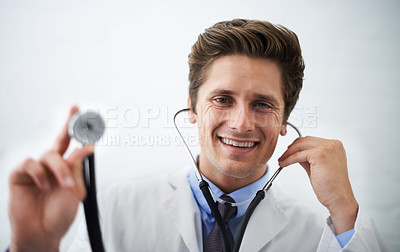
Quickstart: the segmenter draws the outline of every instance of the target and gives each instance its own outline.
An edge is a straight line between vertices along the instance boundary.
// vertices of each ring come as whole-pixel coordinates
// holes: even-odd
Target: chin
[[[247,178],[251,176],[262,169],[262,168],[266,167],[266,164],[257,165],[251,164],[236,164],[238,163],[233,161],[231,165],[229,161],[228,163],[220,166],[216,165],[214,165],[219,172],[226,176],[239,179],[243,179]],[[251,167],[250,169],[248,168]]]

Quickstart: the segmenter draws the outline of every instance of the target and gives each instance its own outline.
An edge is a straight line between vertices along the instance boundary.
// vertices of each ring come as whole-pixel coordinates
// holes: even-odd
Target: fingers
[[[67,120],[64,125],[56,140],[53,145],[52,149],[59,153],[59,154],[63,155],[67,149],[70,141],[70,137],[68,133],[68,124],[71,118],[75,113],[79,111],[79,108],[76,106],[72,106]]]
[[[50,179],[47,172],[46,171],[43,166],[42,166],[37,162],[31,159],[28,159],[25,163],[25,164],[24,168],[27,173],[34,181],[36,185],[40,188],[45,191],[49,190],[51,186],[50,183]]]
[[[29,186],[31,191],[38,189],[43,191],[63,189],[70,190],[75,193],[80,200],[83,200],[86,194],[82,171],[82,159],[89,154],[93,152],[93,146],[86,146],[73,152],[68,159],[64,159],[63,156],[68,147],[70,140],[68,133],[68,124],[71,117],[78,111],[78,107],[73,106],[70,111],[68,118],[62,130],[56,140],[51,150],[47,152],[37,161],[30,158],[26,159],[23,163],[16,168],[10,176],[9,182],[10,188],[13,186]]]
[[[19,166],[15,170],[11,175],[9,180],[10,186],[17,185],[31,186],[36,185],[40,190],[47,191],[57,185],[63,188],[72,190],[80,200],[84,199],[86,194],[83,177],[82,168],[82,161],[84,157],[92,153],[93,153],[93,146],[86,146],[72,152],[68,159],[64,160],[60,154],[53,150],[46,152],[38,162],[30,158],[27,159]]]
[[[83,158],[92,153],[93,153],[94,149],[95,148],[91,145],[87,145],[79,149],[75,149],[71,154],[66,161],[71,166],[69,167],[74,167],[77,163],[81,164],[83,159]]]
[[[54,176],[61,187],[70,188],[74,187],[75,185],[74,177],[73,176],[72,171],[68,165],[59,153],[55,151],[50,151],[46,153],[45,153],[39,161],[42,166],[47,168]]]
[[[84,157],[92,153],[93,153],[93,146],[84,146],[83,148],[77,149],[71,153],[67,160],[64,160],[60,154],[54,151],[49,151],[41,158],[40,162],[43,166],[47,167],[54,176],[59,184],[63,187],[68,188],[72,188],[79,184],[79,187],[83,185],[83,179],[81,175],[82,167],[82,161]]]
[[[300,137],[295,140],[292,144],[288,146],[288,148],[282,155],[278,160],[281,163],[282,160],[282,165],[289,166],[287,165],[293,164],[285,161],[287,158],[298,152],[302,152],[302,151],[310,149],[315,148],[321,145],[321,140],[323,139],[312,137],[306,136],[308,137]],[[304,162],[302,161],[297,161],[300,162]],[[291,164],[286,164],[289,163]]]
[[[307,170],[317,162],[322,162],[326,163],[328,159],[332,162],[334,160],[338,159],[346,161],[345,153],[344,148],[341,142],[337,140],[332,140],[313,137],[306,137],[298,138],[293,142],[278,160],[281,167],[285,167],[298,162]]]
[[[286,167],[293,164],[298,163],[303,163],[308,162],[309,159],[308,154],[309,156],[309,151],[303,150],[302,151],[294,152],[294,153],[289,155],[285,158],[281,160],[282,159],[277,160],[279,161],[279,166],[282,167]]]
[[[19,165],[11,175],[9,181],[10,185],[17,184],[23,185],[27,185],[36,184],[39,188],[43,190],[47,190],[50,188],[50,184],[48,175],[44,167],[42,166],[36,161],[28,157],[21,165]]]
[[[83,158],[92,153],[93,153],[93,146],[85,146],[81,149],[77,149],[73,151],[67,160],[67,162],[72,169],[73,176],[76,183],[76,187],[74,190],[79,200],[83,201],[86,196],[86,191],[84,183],[83,173],[82,171],[83,167],[82,166],[82,162]]]

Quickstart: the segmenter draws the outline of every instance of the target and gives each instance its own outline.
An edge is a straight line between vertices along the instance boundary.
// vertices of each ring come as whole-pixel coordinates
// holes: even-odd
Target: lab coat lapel
[[[280,208],[271,189],[271,191],[267,192],[265,197],[254,211],[250,219],[243,238],[240,251],[259,251],[273,239],[288,223],[288,217]]]
[[[185,169],[176,173],[172,174],[169,179],[173,192],[168,195],[165,199],[164,205],[166,206],[166,210],[173,222],[177,227],[181,235],[184,242],[190,251],[201,251],[202,247],[202,227],[200,213],[187,180],[188,171]]]

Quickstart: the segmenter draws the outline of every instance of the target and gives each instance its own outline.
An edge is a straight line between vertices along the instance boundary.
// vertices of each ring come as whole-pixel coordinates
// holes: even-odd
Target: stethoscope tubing
[[[231,250],[228,237],[228,231],[225,225],[224,225],[222,217],[214,200],[210,192],[209,188],[209,184],[204,180],[203,180],[199,182],[200,191],[201,190],[203,194],[203,195],[207,202],[218,226],[222,237],[224,251],[229,251]]]
[[[238,252],[240,248],[247,225],[255,209],[264,198],[265,196],[265,191],[263,190],[259,190],[247,209],[243,217],[239,227],[238,233],[237,233],[235,238],[233,252]]]
[[[97,196],[95,178],[95,170],[94,153],[87,155],[83,160],[83,173],[87,195],[83,203],[88,235],[92,251],[97,252],[103,252],[105,251],[103,243],[99,220],[99,216],[97,200]]]

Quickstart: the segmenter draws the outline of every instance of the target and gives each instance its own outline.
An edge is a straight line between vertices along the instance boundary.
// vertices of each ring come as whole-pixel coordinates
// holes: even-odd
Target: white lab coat
[[[99,206],[102,223],[103,239],[107,252],[140,251],[203,251],[202,227],[199,209],[191,191],[187,178],[187,169],[175,173],[149,180],[112,186],[104,192],[99,194]],[[283,196],[274,185],[269,191],[264,199],[255,210],[248,224],[241,246],[241,251],[307,251],[357,251],[370,252],[388,251],[374,222],[360,210],[358,216],[353,237],[347,245],[342,249],[336,239],[330,220],[326,221],[298,206],[296,202]],[[91,251],[86,232],[85,224],[83,224],[76,239],[68,251]]]

